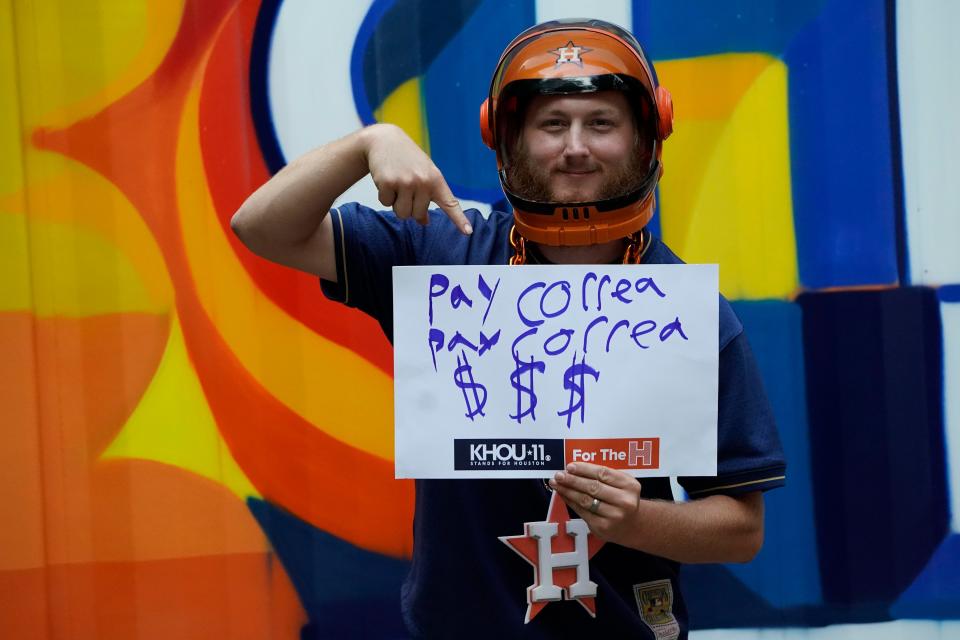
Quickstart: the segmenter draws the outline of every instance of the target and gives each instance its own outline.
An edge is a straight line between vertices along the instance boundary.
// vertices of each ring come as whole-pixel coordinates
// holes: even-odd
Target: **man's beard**
[[[533,161],[525,149],[517,147],[514,162],[507,172],[509,187],[512,192],[523,199],[537,202],[566,203],[588,202],[604,200],[625,195],[639,188],[646,176],[649,156],[641,151],[636,145],[629,161],[623,164],[615,171],[605,177],[595,194],[576,191],[568,196],[554,193],[550,186],[551,171]]]

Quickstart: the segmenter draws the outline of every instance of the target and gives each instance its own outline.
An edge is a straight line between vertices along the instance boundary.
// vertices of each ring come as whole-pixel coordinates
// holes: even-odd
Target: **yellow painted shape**
[[[55,161],[61,168],[47,179],[31,183],[24,192],[0,197],[0,212],[28,213],[27,220],[53,222],[76,227],[96,234],[115,248],[134,269],[151,302],[151,308],[166,311],[172,308],[174,292],[162,253],[151,232],[134,206],[118,188],[101,175],[82,164],[53,153],[30,150],[29,155],[38,156],[37,162]],[[4,309],[12,309],[5,299],[0,299]],[[0,249],[5,245],[5,238],[0,238]]]
[[[229,490],[242,499],[259,494],[234,459],[219,432],[194,368],[189,358],[179,320],[174,314],[168,341],[158,367],[151,382],[138,405],[114,440],[101,455],[101,459],[129,458],[155,461],[187,470],[226,486]]]
[[[187,99],[180,128],[176,171],[180,220],[188,261],[202,305],[235,356],[267,392],[306,420],[342,442],[387,460],[393,460],[393,382],[391,377],[351,351],[317,334],[279,308],[256,288],[234,254],[217,219],[205,180],[200,148],[198,120],[199,85],[195,83]],[[322,295],[318,285],[315,295]]]
[[[416,76],[402,84],[393,91],[374,112],[374,116],[377,121],[391,123],[400,127],[429,155],[429,137],[426,116],[421,89],[421,78]]]
[[[32,162],[39,157],[24,152],[31,148],[30,138],[37,126],[63,127],[100,111],[142,83],[160,64],[174,39],[180,24],[184,0],[13,0],[0,3],[0,96],[0,150],[0,195],[22,191],[26,181],[42,180],[65,168],[61,156],[43,157],[41,162]]]
[[[0,271],[3,275],[0,279],[0,311],[23,310],[32,309],[32,300],[28,247],[29,241],[25,218],[21,216],[0,212]]]
[[[12,12],[13,1],[0,2],[0,97],[0,140],[0,188],[0,193],[14,192],[22,187],[24,178],[23,171],[23,137],[21,127],[20,94]]]
[[[767,63],[748,84],[738,83],[731,85],[744,89],[736,101],[717,84],[678,83],[682,92],[674,94],[677,105],[713,100],[708,108],[678,111],[675,135],[664,146],[665,177],[661,183],[661,226],[665,241],[690,263],[720,263],[720,289],[730,299],[790,298],[798,289],[798,280],[791,194],[786,66],[779,59],[749,53],[741,69],[728,71],[727,77],[744,79],[757,70],[756,59],[763,56]],[[737,67],[739,56],[726,54],[721,62]],[[726,118],[716,106],[720,104],[736,105]],[[672,64],[698,65],[699,59]],[[707,91],[719,91],[717,96],[708,95]],[[700,118],[685,115],[699,112]]]
[[[750,88],[761,73],[777,59],[763,53],[729,53],[681,60],[658,62],[656,66],[659,80],[673,94],[675,113],[678,123],[690,120],[727,120],[739,104],[742,97]]]
[[[664,177],[661,188],[661,196],[668,191],[670,216],[661,218],[663,233],[673,239],[687,237],[695,204],[699,198],[704,176],[726,125],[742,97],[759,75],[770,63],[772,58],[764,54],[723,54],[708,57],[658,63],[658,74],[664,86],[669,87],[674,97],[675,115],[675,130],[664,146]],[[683,187],[672,188],[680,178]]]
[[[183,11],[183,0],[15,0],[13,12],[25,121],[29,129],[38,125],[61,127],[97,112],[134,88],[153,72],[165,56],[178,31]]]
[[[160,313],[167,307],[152,300],[132,265],[118,249],[98,234],[74,225],[27,219],[27,246],[29,282],[34,312],[38,316],[58,316],[81,317],[99,314],[133,312]],[[22,291],[24,285],[13,285],[8,293],[5,289],[0,300],[0,311],[24,310],[31,297]],[[3,213],[2,217],[22,217]]]
[[[699,202],[705,176],[724,130],[724,121],[708,120],[684,120],[665,143],[663,157],[664,173],[660,183],[660,194],[661,198],[660,215],[661,230],[665,240],[675,241],[686,237],[697,229],[691,229],[694,219],[693,214]],[[682,251],[677,245],[674,250]]]

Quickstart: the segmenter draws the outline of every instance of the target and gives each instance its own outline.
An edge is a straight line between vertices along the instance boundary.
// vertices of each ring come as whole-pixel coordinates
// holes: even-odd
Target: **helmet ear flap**
[[[657,109],[659,116],[659,130],[662,141],[669,137],[673,130],[673,108],[672,97],[668,89],[662,86],[657,86],[655,98],[657,105]]]
[[[489,112],[489,97],[483,101],[480,107],[480,131],[483,142],[489,149],[494,149],[494,144],[493,133],[490,127]]]

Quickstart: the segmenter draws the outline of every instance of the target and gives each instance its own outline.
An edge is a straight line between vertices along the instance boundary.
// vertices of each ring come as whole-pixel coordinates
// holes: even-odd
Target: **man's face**
[[[620,91],[603,92],[562,96],[537,96],[529,103],[508,175],[511,189],[520,196],[533,201],[565,203],[586,202],[620,196],[635,189],[646,174],[650,157],[649,142],[638,137],[633,114],[625,96]]]

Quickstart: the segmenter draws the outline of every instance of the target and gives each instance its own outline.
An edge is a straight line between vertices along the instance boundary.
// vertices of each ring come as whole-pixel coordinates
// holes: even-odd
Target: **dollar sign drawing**
[[[581,357],[581,363],[576,362],[576,352],[574,352],[573,361],[570,367],[565,371],[563,384],[564,388],[570,391],[569,403],[567,408],[558,412],[558,416],[566,416],[568,429],[571,424],[571,417],[574,412],[579,411],[581,424],[585,421],[585,375],[591,375],[595,381],[599,379],[599,372],[585,363],[585,355]]]
[[[473,375],[472,368],[467,359],[465,351],[461,350],[461,355],[457,356],[457,367],[454,373],[454,382],[461,391],[463,395],[467,410],[466,416],[472,421],[476,415],[485,416],[483,411],[487,398],[487,392],[485,386],[476,382]]]
[[[538,401],[534,389],[534,374],[538,372],[543,373],[545,369],[545,363],[541,361],[536,361],[531,354],[529,363],[520,360],[514,352],[515,369],[510,375],[510,382],[512,387],[517,390],[517,414],[509,416],[520,424],[528,414],[535,422],[536,418],[535,411]],[[529,385],[524,385],[520,378],[529,373]],[[524,397],[528,397],[527,407],[523,408]]]

